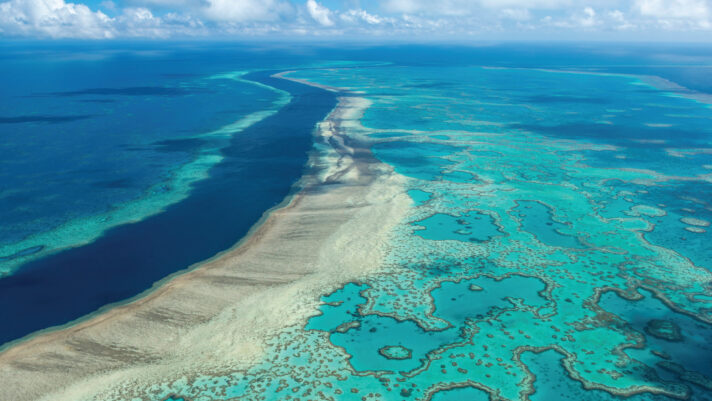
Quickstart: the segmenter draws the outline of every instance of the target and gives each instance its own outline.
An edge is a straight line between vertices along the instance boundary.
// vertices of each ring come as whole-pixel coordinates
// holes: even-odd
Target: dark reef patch
[[[678,378],[686,382],[695,384],[707,390],[712,390],[712,379],[698,372],[690,371],[686,369],[683,365],[668,361],[659,361],[657,366],[667,371],[677,374]]]
[[[93,115],[77,115],[61,116],[39,115],[29,115],[27,116],[0,117],[0,124],[11,124],[34,123],[44,123],[53,124],[78,121],[94,117]]]
[[[116,101],[117,100],[109,99],[79,99],[78,102],[87,103],[115,103]]]
[[[209,93],[209,90],[202,88],[196,88],[156,87],[145,86],[145,87],[110,88],[92,88],[74,91],[56,92],[37,95],[40,96],[46,96],[69,97],[89,95],[103,95],[126,96],[165,96],[169,97],[178,96],[184,96],[196,93]]]
[[[604,98],[600,98],[577,96],[555,95],[541,95],[537,96],[526,97],[526,101],[530,103],[574,103],[597,104],[605,104],[610,102]]]
[[[395,360],[403,360],[412,358],[412,350],[402,346],[398,345],[394,346],[386,346],[378,350],[379,354],[388,359]]]
[[[98,181],[92,185],[99,188],[115,188],[113,189],[122,188],[128,188],[132,187],[132,179],[123,178],[121,179],[112,180],[104,181]]]
[[[45,247],[41,245],[40,246],[36,246],[24,249],[11,255],[7,256],[0,256],[0,261],[12,260],[17,258],[31,255],[41,251]]]
[[[665,320],[653,319],[648,322],[644,329],[646,333],[655,337],[665,340],[678,342],[683,340],[681,329],[673,322],[669,320]]]
[[[177,139],[160,141],[153,144],[156,151],[163,152],[192,152],[198,149],[206,144],[208,142],[206,140],[197,138],[189,138],[185,139]]]

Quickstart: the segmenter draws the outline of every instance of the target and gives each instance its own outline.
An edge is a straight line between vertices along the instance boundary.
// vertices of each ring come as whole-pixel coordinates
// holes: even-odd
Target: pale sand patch
[[[624,213],[630,216],[638,217],[642,216],[653,217],[659,217],[664,216],[667,214],[664,210],[650,206],[644,205],[635,205],[625,212]]]
[[[633,142],[645,144],[664,144],[668,141],[660,139],[632,139],[631,141]]]
[[[704,227],[708,227],[710,226],[710,222],[705,220],[691,217],[684,217],[680,219],[681,222],[692,226]]]
[[[707,105],[712,105],[712,96],[705,93],[700,93],[658,76],[640,76],[641,83],[647,84],[651,86],[668,92],[668,96],[688,98]]]
[[[706,233],[706,231],[704,228],[692,226],[688,226],[684,229],[690,232],[697,233]]]
[[[285,327],[304,323],[309,316],[317,313],[320,296],[347,282],[360,279],[380,268],[392,228],[403,218],[411,202],[404,190],[404,178],[374,158],[366,147],[344,133],[345,126],[356,129],[356,120],[368,104],[363,98],[340,98],[339,105],[320,126],[317,134],[322,151],[309,158],[314,171],[302,180],[302,189],[285,207],[275,210],[241,244],[187,273],[174,277],[149,294],[129,304],[115,308],[69,328],[40,335],[0,353],[0,400],[15,401],[31,400],[74,401],[88,399],[104,400],[109,392],[122,394],[121,399],[131,399],[132,389],[203,374],[223,374],[245,369],[260,358],[265,340]]]
[[[675,157],[683,158],[689,156],[712,154],[712,148],[700,148],[684,149],[666,148],[665,150],[668,155]]]

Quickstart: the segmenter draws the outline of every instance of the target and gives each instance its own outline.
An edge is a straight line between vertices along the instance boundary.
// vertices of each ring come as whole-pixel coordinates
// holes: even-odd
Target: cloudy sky
[[[559,39],[712,41],[712,0],[375,0],[79,0],[75,3],[63,0],[0,0],[0,38],[42,38],[51,39],[74,38],[103,39],[151,38],[168,39],[199,38],[247,38],[332,40],[336,39],[377,40],[522,40],[532,39],[555,40]]]

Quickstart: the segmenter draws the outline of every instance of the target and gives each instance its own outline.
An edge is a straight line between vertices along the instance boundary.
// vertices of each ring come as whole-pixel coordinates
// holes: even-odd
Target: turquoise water
[[[535,236],[537,240],[551,246],[560,246],[566,248],[580,248],[582,246],[576,237],[567,232],[570,226],[555,220],[551,207],[535,201],[519,201],[518,206],[513,209],[513,214],[521,220],[521,230],[526,231]]]
[[[391,234],[392,247],[378,272],[323,296],[321,305],[304,324],[287,328],[268,340],[264,357],[247,371],[194,378],[170,377],[149,389],[137,389],[145,398],[205,400],[241,399],[436,400],[462,399],[547,400],[710,400],[712,371],[709,343],[712,327],[712,238],[710,233],[712,181],[712,110],[708,104],[654,86],[636,76],[582,69],[578,72],[526,68],[532,61],[515,68],[492,68],[480,65],[431,65],[416,63],[300,71],[291,76],[346,89],[373,102],[361,118],[373,155],[406,179],[402,191],[414,200],[405,217]]]
[[[487,401],[490,399],[488,394],[481,390],[475,388],[469,387],[459,388],[446,391],[442,391],[435,394],[430,400],[437,401],[466,401]]]
[[[674,380],[679,373],[671,369],[667,362],[671,362],[681,366],[686,370],[704,374],[709,372],[712,355],[712,327],[690,316],[670,310],[667,306],[653,296],[649,291],[641,290],[643,296],[640,300],[628,301],[613,293],[605,293],[599,304],[605,311],[613,313],[621,318],[636,332],[644,334],[644,343],[642,348],[633,348],[626,350],[627,354],[656,368],[658,374],[663,377],[670,377]]]
[[[502,235],[492,221],[492,217],[486,214],[475,212],[459,216],[454,216],[447,214],[437,213],[425,219],[414,222],[413,225],[424,227],[416,233],[423,238],[433,240],[455,240],[481,242],[490,240],[493,236]]]
[[[432,198],[432,194],[421,190],[415,189],[408,191],[408,195],[412,198],[416,206],[420,206],[420,205],[424,204]]]

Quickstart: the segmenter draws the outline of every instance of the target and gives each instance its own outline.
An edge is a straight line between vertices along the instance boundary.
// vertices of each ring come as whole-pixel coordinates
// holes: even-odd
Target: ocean
[[[0,343],[15,340],[33,332],[69,322],[115,302],[124,301],[152,287],[155,282],[213,256],[237,243],[267,210],[281,203],[305,170],[313,127],[336,103],[331,93],[269,77],[269,70],[250,73],[240,68],[256,70],[254,63],[237,61],[233,69],[215,73],[216,65],[203,66],[212,53],[175,52],[170,55],[124,51],[79,53],[73,48],[64,53],[17,55],[4,65],[3,77],[9,82],[8,90],[3,92],[2,217],[3,277],[0,281],[0,320],[8,322],[0,332]],[[244,50],[234,58],[248,57]]]

